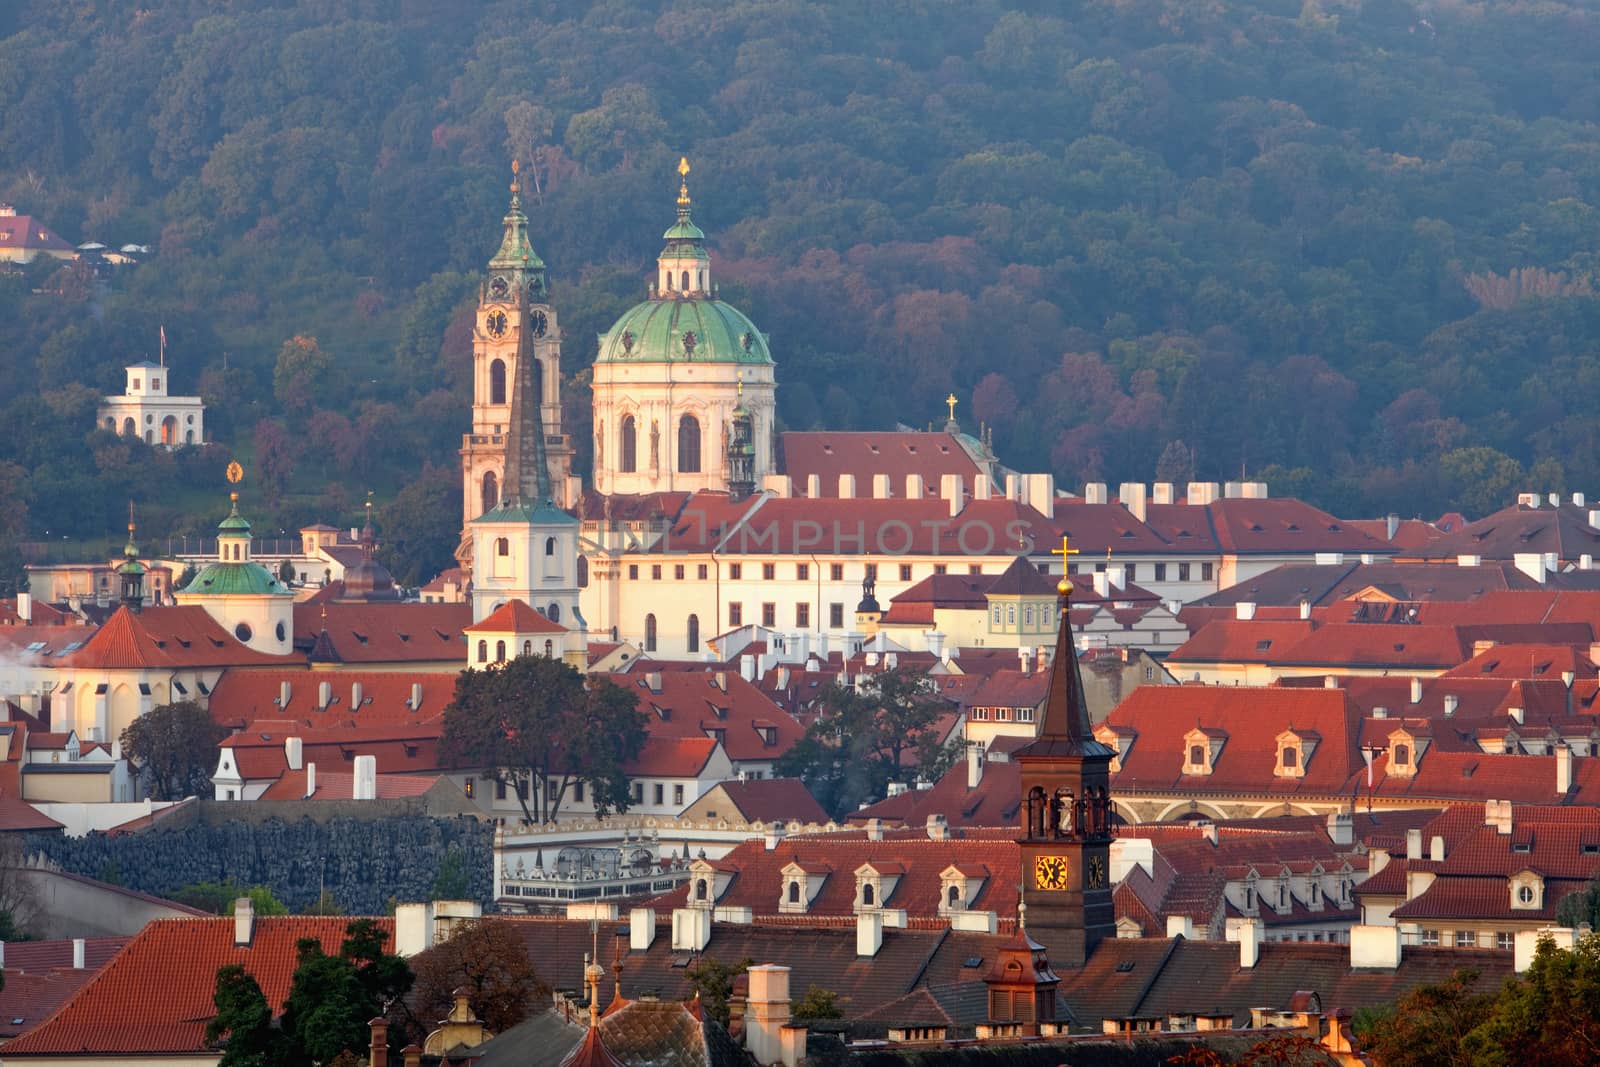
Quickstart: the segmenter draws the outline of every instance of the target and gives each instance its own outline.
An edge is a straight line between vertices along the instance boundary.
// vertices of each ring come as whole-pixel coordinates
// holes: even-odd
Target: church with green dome
[[[216,560],[206,565],[189,584],[173,594],[179,605],[199,605],[243,644],[256,651],[272,654],[289,654],[293,649],[293,593],[270,570],[251,559],[251,524],[239,513],[237,493],[233,493],[230,513],[218,526],[218,551]]]
[[[775,375],[768,339],[744,313],[718,298],[704,232],[693,222],[687,185],[688,163],[680,162],[680,185],[675,222],[663,233],[664,244],[647,298],[627,311],[601,337],[593,370],[594,486],[602,494],[637,494],[674,491],[723,490],[755,484],[774,469]]]

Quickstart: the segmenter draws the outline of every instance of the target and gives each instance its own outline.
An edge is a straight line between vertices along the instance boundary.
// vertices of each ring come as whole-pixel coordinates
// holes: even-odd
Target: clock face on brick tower
[[[1034,866],[1034,877],[1035,887],[1042,890],[1058,891],[1067,889],[1070,875],[1070,861],[1066,856],[1054,855],[1041,855],[1036,858]]]

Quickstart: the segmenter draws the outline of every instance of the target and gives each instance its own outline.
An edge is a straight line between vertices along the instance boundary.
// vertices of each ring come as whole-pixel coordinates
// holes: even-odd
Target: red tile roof
[[[205,1025],[215,1014],[213,995],[217,969],[239,963],[254,977],[275,1012],[282,1009],[296,963],[295,943],[301,938],[317,938],[326,953],[337,954],[343,941],[348,918],[256,916],[253,936],[249,946],[234,945],[234,918],[161,919],[150,922],[112,961],[56,1013],[36,1029],[6,1045],[6,1056],[83,1054],[116,1055],[202,1054],[210,1052],[204,1038]],[[381,918],[374,921],[385,931],[392,949],[393,920]]]
[[[705,769],[716,748],[716,743],[710,737],[648,737],[639,754],[625,765],[625,771],[632,776],[683,778],[695,778]]]
[[[354,795],[355,774],[338,771],[323,771],[319,764],[316,776],[316,791],[310,796],[306,796],[307,770],[286,770],[260,797],[264,800],[350,800]],[[420,775],[378,774],[376,780],[376,799],[389,799],[425,796],[440,780],[439,776]]]
[[[224,630],[200,605],[152,607],[136,614],[121,606],[78,650],[55,660],[57,666],[79,669],[174,669],[244,665],[285,665],[297,662],[299,657],[272,655],[251,650]]]
[[[1178,542],[1137,518],[1120,503],[1090,504],[1079,498],[1058,498],[1053,503],[1053,522],[1057,529],[1056,540],[1064,533],[1084,551],[1085,557],[1101,555],[1109,547],[1116,556],[1148,554],[1170,555],[1174,551],[1215,551],[1207,530],[1206,544],[1198,545]],[[1203,528],[1206,524],[1204,510],[1195,509],[1186,516],[1198,520]]]
[[[714,788],[726,796],[745,822],[798,821],[805,823],[825,824],[829,817],[801,780],[789,778],[739,780],[724,781]]]
[[[1506,560],[1523,553],[1556,554],[1563,563],[1576,562],[1583,554],[1600,555],[1600,532],[1588,524],[1589,510],[1570,504],[1532,508],[1519,504],[1496,512],[1476,521],[1409,554],[1412,558],[1454,560],[1462,555],[1477,555],[1485,559]]]
[[[504,604],[482,620],[464,628],[467,633],[491,632],[566,634],[567,628],[554,622],[519,599],[514,599]]]
[[[18,214],[0,216],[0,249],[19,249],[39,251],[73,251],[73,246],[56,234],[37,217]]]
[[[637,694],[639,709],[648,715],[647,729],[652,738],[709,738],[712,730],[721,731],[722,745],[733,761],[770,761],[785,753],[805,732],[797,720],[733,670],[658,670],[648,662],[637,661],[626,671],[603,676]],[[775,733],[769,745],[756,727],[771,726]],[[650,688],[653,677],[659,688]]]
[[[466,648],[462,634],[472,620],[471,604],[373,603],[336,603],[298,604],[294,608],[295,642],[297,649],[309,650],[324,626],[340,663],[407,663],[451,661],[465,662]]]
[[[15,597],[0,599],[0,627],[6,627],[30,625],[35,626],[65,626],[79,624],[75,616],[48,603],[36,599],[32,600],[31,615],[31,623],[23,624],[17,612],[17,601]]]
[[[336,770],[360,755],[374,755],[379,774],[441,771],[438,748],[441,726],[437,719],[408,728],[401,726],[304,730],[281,723],[253,723],[219,743],[219,748],[231,748],[241,776],[248,780],[277,779],[288,769],[284,743],[290,736],[302,738],[303,764],[316,763],[320,772]]]
[[[857,496],[872,496],[874,475],[890,475],[893,496],[904,499],[908,474],[922,475],[925,498],[939,498],[943,475],[960,475],[966,492],[972,493],[977,475],[983,472],[955,435],[945,432],[788,432],[780,435],[781,469],[791,478],[796,496],[805,496],[810,475],[819,476],[821,498],[837,498],[840,474],[854,475]]]
[[[326,671],[299,668],[286,670],[230,669],[224,672],[213,690],[209,704],[214,719],[232,726],[263,719],[296,721],[309,729],[323,730],[338,727],[407,726],[437,718],[453,698],[458,673],[342,670]],[[326,708],[318,708],[322,683],[329,684],[332,702]],[[410,706],[415,686],[421,686],[421,702],[415,709]],[[283,683],[289,684],[290,698],[288,704],[280,704]],[[361,707],[352,707],[356,685],[361,686]]]

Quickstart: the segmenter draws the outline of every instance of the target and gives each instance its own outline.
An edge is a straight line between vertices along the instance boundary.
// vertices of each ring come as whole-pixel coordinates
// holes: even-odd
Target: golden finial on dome
[[[689,207],[691,200],[687,189],[686,178],[691,169],[686,157],[680,157],[680,162],[677,169],[680,176],[680,189],[677,204],[681,207]]]
[[[242,480],[244,471],[241,465],[237,461],[233,461],[228,464],[225,472],[225,476],[230,483],[237,484]]]
[[[519,175],[520,165],[518,159],[513,159],[511,163],[511,167],[513,174],[513,180],[509,187],[510,191],[514,196],[518,194],[520,190],[518,175]]]
[[[949,419],[954,422],[955,414],[955,409],[959,400],[952,391],[947,397],[946,402],[949,409]]]

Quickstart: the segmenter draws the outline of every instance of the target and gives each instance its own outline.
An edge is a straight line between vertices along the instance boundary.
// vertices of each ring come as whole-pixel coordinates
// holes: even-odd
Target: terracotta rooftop
[[[502,605],[479,622],[465,627],[465,633],[567,633],[567,628],[553,621],[521,600],[516,598]]]
[[[466,648],[462,634],[473,618],[471,604],[375,603],[328,603],[320,604],[299,603],[294,606],[295,645],[298,650],[309,651],[325,627],[338,661],[351,664],[465,661]]]
[[[54,664],[63,668],[108,670],[175,669],[245,665],[285,665],[297,662],[297,657],[272,655],[251,650],[228,633],[199,605],[168,607],[150,607],[137,615],[122,606],[75,651],[59,658]]]
[[[792,431],[780,434],[780,469],[791,478],[796,496],[806,496],[809,476],[818,475],[821,497],[838,498],[840,474],[854,475],[856,496],[872,497],[874,475],[890,475],[893,496],[904,499],[908,475],[916,474],[922,477],[924,498],[939,498],[943,475],[961,476],[965,492],[971,493],[981,469],[956,435],[945,432],[876,432]]]
[[[457,673],[352,670],[324,671],[298,668],[287,670],[226,670],[213,689],[209,705],[213,717],[222,723],[237,725],[263,719],[295,721],[310,729],[324,730],[339,727],[392,726],[411,725],[437,718],[453,698]],[[330,703],[321,707],[321,686],[328,683]],[[418,685],[422,700],[413,708],[412,703]],[[289,688],[289,702],[281,703],[285,683]],[[354,706],[357,685],[361,693],[361,706]]]

